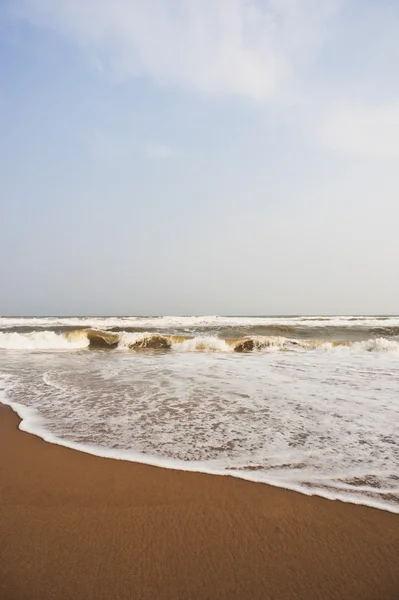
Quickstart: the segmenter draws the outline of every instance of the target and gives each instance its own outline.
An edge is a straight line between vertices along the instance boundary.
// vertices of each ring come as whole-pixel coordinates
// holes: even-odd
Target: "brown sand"
[[[179,472],[120,461],[98,458],[44,442],[36,437],[16,430],[20,419],[7,407],[0,409],[0,600],[236,600],[299,600],[399,600],[399,517],[379,510],[331,501],[231,478]]]

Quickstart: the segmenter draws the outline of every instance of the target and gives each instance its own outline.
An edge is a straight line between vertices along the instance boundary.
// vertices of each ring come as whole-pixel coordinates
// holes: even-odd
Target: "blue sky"
[[[396,230],[399,219],[399,1],[311,0],[4,0],[0,6],[0,194],[2,234],[0,238],[0,314],[286,314],[309,313],[399,313],[399,237]]]

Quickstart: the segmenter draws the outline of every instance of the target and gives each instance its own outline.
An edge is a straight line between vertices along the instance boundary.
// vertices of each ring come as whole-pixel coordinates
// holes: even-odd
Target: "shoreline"
[[[58,446],[81,453],[87,454],[98,458],[140,464],[152,467],[182,472],[203,474],[212,476],[231,477],[258,484],[277,488],[302,494],[309,497],[316,497],[351,504],[357,506],[363,506],[399,515],[399,505],[387,504],[382,501],[370,499],[366,502],[357,501],[352,495],[345,495],[344,491],[338,492],[330,491],[326,488],[314,488],[270,478],[261,479],[254,476],[254,472],[248,472],[228,469],[220,470],[206,467],[201,463],[180,461],[176,459],[158,457],[133,451],[81,444],[68,441],[58,437],[44,429],[39,432],[40,428],[36,429],[27,425],[29,418],[35,422],[35,415],[39,414],[34,408],[1,399],[0,406],[8,407],[16,414],[20,421],[19,430],[39,438],[46,443]]]
[[[178,600],[227,599],[329,600],[347,598],[355,600],[396,600],[399,596],[399,516],[364,506],[328,500],[237,478],[181,471],[98,457],[46,442],[37,436],[18,430],[20,419],[10,407],[3,404],[0,408],[0,493],[2,509],[0,524],[0,597],[5,600],[95,600],[109,599]]]

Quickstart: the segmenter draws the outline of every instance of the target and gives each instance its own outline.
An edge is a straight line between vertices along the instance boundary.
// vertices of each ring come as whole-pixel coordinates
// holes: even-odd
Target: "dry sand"
[[[295,600],[399,600],[399,516],[373,509],[322,499],[232,478],[180,472],[91,456],[44,442],[37,437],[18,431],[19,419],[8,407],[1,407],[0,415],[0,600],[219,600]]]

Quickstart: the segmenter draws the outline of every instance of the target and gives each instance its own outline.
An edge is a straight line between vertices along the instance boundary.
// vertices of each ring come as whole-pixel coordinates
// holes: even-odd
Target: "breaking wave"
[[[6,333],[0,332],[0,348],[11,350],[65,350],[80,349],[88,347],[90,343],[85,331],[76,331],[66,335],[57,333],[53,331],[39,331],[24,334],[16,333]]]
[[[88,329],[79,329],[65,332],[46,331],[35,331],[26,333],[8,332],[0,332],[0,349],[13,350],[82,350],[88,348],[130,350],[168,350],[182,352],[213,352],[232,353],[279,351],[310,351],[335,352],[339,351],[370,352],[399,352],[399,340],[381,337],[358,341],[316,339],[306,340],[294,339],[282,336],[249,336],[230,338],[224,338],[216,336],[190,336],[166,335],[162,333],[142,332],[116,332]]]

